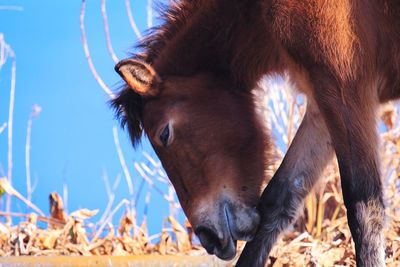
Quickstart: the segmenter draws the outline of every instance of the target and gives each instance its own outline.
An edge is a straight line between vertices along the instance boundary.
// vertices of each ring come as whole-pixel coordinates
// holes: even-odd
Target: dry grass
[[[115,228],[112,224],[108,224],[101,238],[97,236],[96,227],[85,221],[97,214],[98,210],[91,211],[84,209],[73,212],[67,216],[64,211],[61,197],[56,193],[51,193],[50,200],[51,216],[47,217],[39,216],[35,213],[27,214],[18,214],[12,213],[7,215],[27,217],[27,220],[14,226],[0,223],[0,256],[20,256],[24,255],[39,256],[67,255],[74,256],[111,255],[115,256],[152,254],[167,255],[189,255],[204,254],[204,250],[196,245],[192,244],[192,231],[189,224],[181,225],[170,215],[167,219],[170,228],[164,228],[159,236],[159,241],[155,243],[151,242],[152,237],[148,235],[146,220],[138,227],[134,217],[128,213],[121,218],[119,226]],[[37,226],[38,220],[47,223],[47,228],[42,229]]]

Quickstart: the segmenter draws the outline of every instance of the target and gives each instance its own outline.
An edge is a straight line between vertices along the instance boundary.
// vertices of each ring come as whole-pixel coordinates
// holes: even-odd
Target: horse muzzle
[[[214,254],[221,259],[225,260],[229,260],[235,257],[237,240],[251,241],[254,237],[260,221],[260,216],[256,208],[245,207],[242,204],[232,203],[228,201],[224,201],[220,203],[216,223],[212,223],[211,216],[203,223],[198,224],[195,228],[195,233],[198,237],[202,245],[207,251],[210,254]]]

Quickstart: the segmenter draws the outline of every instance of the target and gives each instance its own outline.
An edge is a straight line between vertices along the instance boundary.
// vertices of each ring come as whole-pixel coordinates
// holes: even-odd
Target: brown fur
[[[142,52],[132,57],[148,63],[161,79],[163,88],[157,97],[139,97],[129,87],[124,90],[114,104],[127,122],[134,144],[144,127],[174,184],[185,211],[195,224],[201,223],[195,211],[206,198],[216,200],[224,191],[220,185],[224,183],[233,195],[246,185],[251,193],[239,197],[236,207],[242,207],[242,203],[253,203],[263,182],[260,176],[263,166],[258,159],[254,164],[255,156],[264,157],[259,148],[265,148],[256,132],[258,124],[252,112],[251,92],[262,75],[287,72],[295,84],[308,98],[307,114],[281,166],[264,192],[259,203],[261,222],[255,239],[247,245],[238,263],[241,266],[262,266],[277,236],[294,220],[298,206],[312,187],[334,150],[339,162],[344,198],[348,213],[349,224],[355,243],[358,266],[384,266],[382,234],[383,214],[382,193],[377,153],[376,110],[380,103],[400,97],[400,2],[393,0],[195,0],[176,3],[163,15],[165,22],[140,45]],[[172,153],[157,145],[158,132],[167,111],[169,115],[171,109],[177,111],[175,118],[188,117],[191,125],[185,135],[179,136],[179,147]],[[248,149],[243,157],[237,148],[230,155],[225,140],[232,142],[244,141],[241,148],[253,147],[258,151],[253,156]],[[247,131],[257,137],[254,142],[245,143],[247,132],[238,126],[247,121],[246,116],[252,119],[246,125]],[[173,109],[176,100],[194,107],[187,109]],[[251,164],[253,171],[239,168],[235,165]],[[247,172],[251,176],[256,172],[258,179],[248,180],[248,175],[236,175]],[[187,182],[184,176],[189,173],[197,179]],[[195,127],[194,120],[204,124],[202,129]],[[208,134],[209,145],[199,139]],[[192,150],[201,149],[200,159]],[[212,102],[200,101],[203,94]],[[223,258],[233,255],[220,252]],[[191,135],[197,136],[201,133],[199,137],[188,141]],[[220,239],[222,246],[230,240]],[[203,209],[202,216],[212,211]],[[189,194],[192,185],[197,190]],[[211,124],[205,121],[219,119]],[[239,112],[231,109],[241,107]],[[237,124],[227,121],[236,120]],[[224,165],[226,172],[221,172]]]

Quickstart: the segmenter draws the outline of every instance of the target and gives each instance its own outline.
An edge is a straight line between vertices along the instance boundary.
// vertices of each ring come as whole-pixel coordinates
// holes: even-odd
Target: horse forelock
[[[115,111],[116,118],[120,121],[121,128],[127,128],[133,145],[135,147],[139,144],[142,136],[143,130],[142,122],[143,102],[142,97],[127,86],[126,86],[118,93],[116,98],[111,100],[110,103],[111,106]]]

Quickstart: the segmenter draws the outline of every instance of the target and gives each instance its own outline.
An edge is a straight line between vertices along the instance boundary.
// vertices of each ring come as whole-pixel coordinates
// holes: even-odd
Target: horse
[[[127,84],[112,103],[123,125],[126,124],[134,146],[139,142],[143,132],[147,135],[173,184],[183,209],[201,243],[209,253],[227,261],[236,255],[236,240],[248,241],[236,266],[264,266],[269,253],[279,235],[293,222],[304,199],[322,175],[323,169],[335,155],[338,161],[343,195],[349,226],[355,246],[357,266],[385,266],[384,223],[384,207],[377,149],[376,113],[380,104],[400,97],[400,1],[391,0],[182,0],[174,2],[162,12],[163,22],[139,43],[137,53],[118,63],[115,68]],[[280,166],[266,187],[265,171],[268,164],[271,139],[255,111],[254,89],[263,75],[289,74],[292,83],[307,97],[307,109],[300,126]]]

